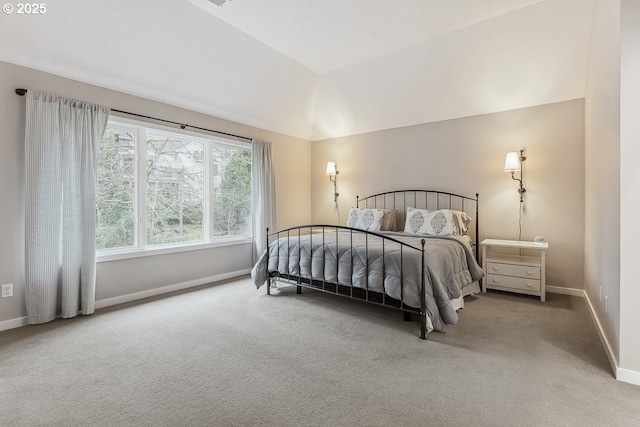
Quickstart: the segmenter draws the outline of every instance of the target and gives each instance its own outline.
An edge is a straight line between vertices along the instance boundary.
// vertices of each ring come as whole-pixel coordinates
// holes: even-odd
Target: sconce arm
[[[522,179],[518,178],[515,178],[515,172],[512,171],[511,173],[512,179],[518,181],[519,183],[520,188],[516,191],[518,191],[520,195],[520,201],[521,203],[524,201],[523,198],[523,193],[527,192],[523,185]]]
[[[337,199],[339,195],[339,194],[337,191],[337,174],[339,174],[339,173],[336,169],[335,175],[329,175],[330,182],[331,181],[334,185],[334,202],[336,202],[337,204]]]
[[[518,181],[520,184],[521,189],[523,186],[522,179],[518,178],[515,178],[515,172],[512,171],[511,174],[512,179]]]

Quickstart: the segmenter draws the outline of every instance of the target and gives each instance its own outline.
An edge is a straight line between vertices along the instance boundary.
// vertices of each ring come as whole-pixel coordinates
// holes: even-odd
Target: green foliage
[[[134,137],[132,133],[124,130],[107,127],[101,144],[99,156],[97,201],[96,205],[97,213],[96,245],[98,249],[130,246],[134,244],[134,199],[135,195],[134,184],[135,174]]]
[[[249,151],[239,150],[233,150],[228,163],[225,168],[219,189],[214,199],[214,235],[219,236],[229,236],[248,233],[250,229],[251,207],[251,155]]]

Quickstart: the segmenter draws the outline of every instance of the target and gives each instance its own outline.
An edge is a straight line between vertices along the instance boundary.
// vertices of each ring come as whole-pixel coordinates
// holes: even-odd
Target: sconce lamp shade
[[[327,165],[326,171],[326,175],[331,176],[335,176],[336,174],[336,166],[334,162],[328,162]]]
[[[506,155],[504,170],[506,172],[516,172],[521,170],[519,156],[517,152],[508,152]]]

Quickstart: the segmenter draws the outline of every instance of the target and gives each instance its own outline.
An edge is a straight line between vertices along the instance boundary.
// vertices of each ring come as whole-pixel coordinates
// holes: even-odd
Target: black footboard
[[[285,248],[286,255],[291,257],[290,248],[297,247],[297,254],[293,254],[301,262],[303,251],[313,250],[315,241],[316,247],[322,247],[323,261],[324,266],[325,245],[335,245],[336,256],[335,277],[339,277],[339,270],[347,267],[351,273],[356,268],[364,269],[364,286],[360,287],[327,279],[324,274],[312,277],[297,273],[275,271],[268,271],[267,291],[270,295],[271,280],[284,281],[289,284],[295,284],[299,294],[303,287],[384,306],[405,312],[405,319],[412,313],[419,314],[421,321],[420,339],[426,339],[427,320],[425,288],[425,240],[421,239],[421,247],[417,247],[380,233],[366,231],[348,227],[329,225],[303,225],[282,230],[272,233],[267,230],[268,251],[276,251],[279,265],[281,249]],[[383,292],[374,291],[370,288],[385,289],[385,283],[369,284],[370,252],[382,267],[381,281],[387,277],[385,270],[385,257],[390,257],[387,248],[394,246],[395,257],[400,259],[399,266],[400,298],[394,298]],[[409,253],[420,255],[421,261],[416,267],[421,271],[414,273],[419,275],[420,308],[407,304],[405,300],[405,268],[408,268],[403,260]],[[352,264],[345,266],[338,261],[340,250],[348,252]],[[356,252],[365,254],[361,263],[356,265],[353,260]],[[377,242],[375,250],[371,248],[373,239]],[[339,233],[343,233],[341,243],[338,240]],[[268,243],[273,240],[273,244]]]

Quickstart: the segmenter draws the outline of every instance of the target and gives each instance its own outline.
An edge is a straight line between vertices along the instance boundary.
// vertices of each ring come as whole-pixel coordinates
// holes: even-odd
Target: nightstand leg
[[[482,292],[485,293],[487,292],[487,286],[486,288],[487,282],[486,284],[487,278],[486,276],[487,272],[487,265],[486,258],[487,246],[482,246],[482,266],[484,273],[485,271],[485,276],[481,279],[482,287]]]
[[[546,274],[545,259],[545,255],[546,251],[545,250],[541,250],[541,273],[542,271],[541,278],[541,302],[545,302],[546,294]]]

